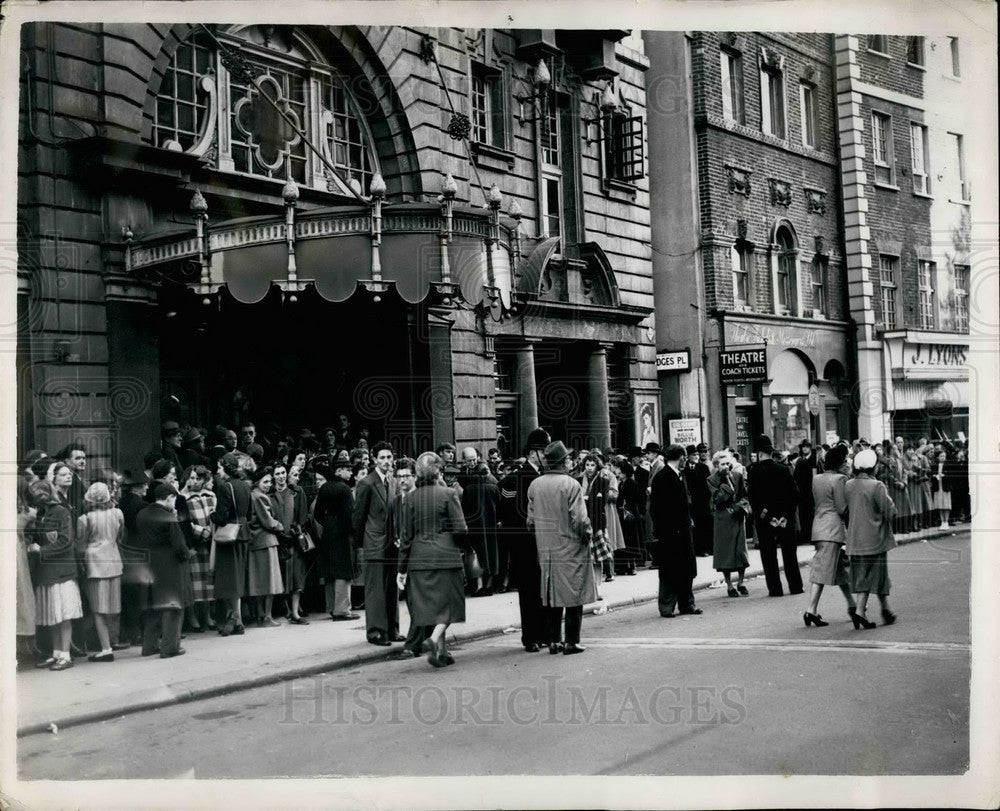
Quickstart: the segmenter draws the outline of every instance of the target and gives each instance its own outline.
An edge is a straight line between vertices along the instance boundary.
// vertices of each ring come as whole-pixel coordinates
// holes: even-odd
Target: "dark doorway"
[[[579,449],[592,447],[592,440],[588,416],[588,386],[587,361],[589,354],[585,347],[571,341],[546,340],[536,345],[534,351],[539,425],[547,429],[553,440],[561,440],[569,447]]]

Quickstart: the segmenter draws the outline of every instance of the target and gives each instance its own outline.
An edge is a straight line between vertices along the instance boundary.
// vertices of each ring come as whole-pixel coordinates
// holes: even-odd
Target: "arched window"
[[[775,237],[775,255],[773,259],[774,273],[773,281],[774,287],[774,300],[775,312],[781,314],[798,315],[797,277],[798,261],[798,252],[795,239],[788,227],[783,225],[777,229]]]
[[[378,168],[371,135],[348,85],[347,79],[300,31],[263,26],[252,26],[214,35],[229,53],[225,54],[208,34],[198,31],[180,45],[172,56],[157,94],[152,139],[155,146],[199,155],[220,170],[284,181],[288,176],[300,184],[340,194],[350,194],[344,182],[356,180],[365,191]],[[300,132],[339,170],[339,178],[306,146]],[[248,68],[252,76],[235,68],[232,56]]]

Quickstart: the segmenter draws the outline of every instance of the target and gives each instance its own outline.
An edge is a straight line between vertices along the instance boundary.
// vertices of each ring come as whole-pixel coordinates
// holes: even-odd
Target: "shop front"
[[[907,330],[884,334],[883,352],[887,371],[886,387],[887,415],[892,435],[914,440],[922,436],[932,439],[966,439],[969,433],[970,382],[966,364],[969,348],[968,335]]]

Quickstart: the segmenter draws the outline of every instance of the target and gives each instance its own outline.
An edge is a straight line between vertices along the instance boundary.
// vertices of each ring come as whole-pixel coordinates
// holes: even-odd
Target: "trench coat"
[[[565,472],[546,472],[533,481],[528,488],[527,524],[534,529],[541,573],[541,597],[543,605],[551,607],[577,607],[596,600],[598,596],[593,568],[591,548],[592,528],[587,513],[583,491],[579,483]]]
[[[719,471],[713,472],[706,480],[713,521],[713,567],[718,571],[733,571],[745,568],[749,565],[746,535],[746,518],[750,513],[750,509],[744,477],[738,472],[732,469],[727,483]]]
[[[874,555],[886,552],[897,545],[892,531],[892,521],[896,514],[896,508],[884,484],[866,473],[860,473],[846,483],[845,490],[849,519],[847,530],[846,552],[850,555]]]
[[[354,497],[350,486],[338,477],[326,482],[319,490],[313,510],[313,519],[320,528],[318,543],[318,564],[319,572],[325,583],[331,583],[335,580],[353,580],[357,575],[352,548],[353,536],[352,521]]]
[[[182,609],[193,603],[188,565],[189,552],[175,513],[162,505],[154,502],[143,509],[137,516],[138,545],[147,551],[150,569],[153,576],[148,607],[152,609]]]

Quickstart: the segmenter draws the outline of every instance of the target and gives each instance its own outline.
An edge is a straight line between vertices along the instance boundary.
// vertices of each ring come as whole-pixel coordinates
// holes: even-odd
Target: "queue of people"
[[[519,460],[502,460],[498,451],[442,444],[415,459],[397,458],[390,443],[373,443],[343,415],[338,428],[292,438],[259,440],[252,422],[235,431],[217,425],[209,448],[202,430],[166,422],[160,447],[146,456],[144,471],[105,472],[88,484],[86,448],[74,442],[54,457],[34,450],[24,462],[19,497],[18,636],[30,644],[38,666],[57,671],[73,667],[73,657],[111,663],[117,651],[140,644],[142,656],[179,657],[185,634],[243,635],[247,626],[308,625],[311,611],[342,621],[364,618],[368,643],[385,647],[404,642],[393,658],[427,657],[436,668],[453,663],[444,641],[448,625],[465,619],[465,599],[517,589],[523,649],[581,654],[582,607],[601,598],[598,585],[647,565],[658,570],[660,615],[700,614],[692,590],[698,556],[711,556],[731,598],[747,597],[748,537],[759,547],[769,596],[784,595],[777,558],[781,551],[788,594],[804,593],[796,552],[798,543],[815,542],[805,625],[827,626],[817,608],[825,585],[840,588],[856,629],[875,627],[866,614],[869,595],[877,595],[885,624],[894,623],[886,554],[897,538],[969,518],[968,469],[963,443],[897,440],[870,447],[865,440],[814,449],[806,440],[793,455],[773,447],[768,436],[759,437],[748,465],[732,447],[710,454],[707,444],[633,447],[624,453],[596,448],[574,452],[539,428],[531,432]],[[398,605],[402,593],[412,618],[407,637],[401,634]]]

